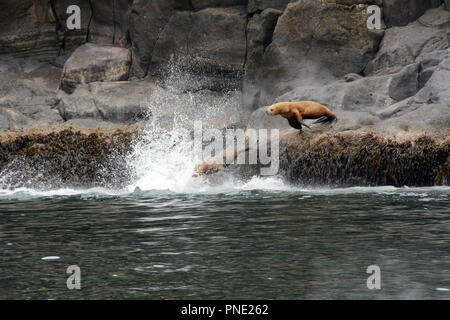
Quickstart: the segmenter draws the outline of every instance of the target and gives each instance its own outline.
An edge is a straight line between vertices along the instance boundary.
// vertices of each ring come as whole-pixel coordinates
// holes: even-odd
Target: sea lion
[[[312,124],[328,122],[337,121],[336,116],[326,107],[316,102],[310,101],[300,101],[296,102],[282,102],[274,104],[267,108],[267,114],[273,116],[280,115],[288,120],[290,125],[292,127],[301,131],[302,129],[302,125],[306,126],[307,128],[311,128],[303,122],[304,119],[319,119]]]
[[[214,173],[224,169],[228,166],[229,163],[233,163],[237,158],[239,153],[243,152],[247,152],[249,149],[247,138],[245,147],[241,148],[237,148],[236,146],[228,148],[219,154],[215,157],[196,166],[194,170],[193,177],[197,177]]]

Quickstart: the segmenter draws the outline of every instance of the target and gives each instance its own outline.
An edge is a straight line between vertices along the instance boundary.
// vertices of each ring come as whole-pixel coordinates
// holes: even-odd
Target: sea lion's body
[[[310,101],[300,101],[296,102],[282,102],[269,106],[266,113],[273,116],[280,115],[288,120],[290,125],[295,129],[302,130],[302,125],[308,126],[302,121],[305,119],[319,119],[314,123],[331,122],[337,120],[336,116],[326,107],[316,102]]]

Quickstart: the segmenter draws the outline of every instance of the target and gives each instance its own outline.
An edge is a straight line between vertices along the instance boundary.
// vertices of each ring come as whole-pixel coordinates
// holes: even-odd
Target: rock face
[[[92,0],[90,1],[93,13],[89,31],[89,40],[95,43],[107,45],[113,45],[122,47],[126,46],[128,42],[127,35],[129,28],[129,17],[133,0]]]
[[[295,2],[295,0],[249,0],[248,3],[248,12],[250,13],[254,13],[260,11],[262,11],[269,8],[280,10],[284,10],[287,4],[293,2]]]
[[[16,59],[0,56],[0,111],[3,129],[9,130],[18,129],[35,125],[42,125],[46,123],[60,123],[63,121],[55,107],[57,100],[57,92],[62,70],[47,63],[29,59]]]
[[[9,53],[13,53],[19,56],[27,57],[31,56],[35,57],[38,56],[42,57],[55,56],[59,50],[60,44],[56,36],[55,19],[51,7],[49,3],[42,4],[37,1],[29,0],[22,0],[18,1],[12,0],[6,0],[1,2],[0,7],[0,54]]]
[[[0,131],[80,125],[91,128],[143,122],[157,115],[167,129],[178,123],[177,114],[181,111],[186,124],[199,119],[213,127],[245,126],[249,117],[248,128],[289,128],[287,121],[279,117],[268,117],[265,113],[266,105],[285,100],[313,100],[328,106],[340,119],[317,145],[290,144],[287,139],[282,157],[287,177],[294,182],[357,184],[431,184],[448,183],[448,172],[429,163],[441,163],[447,149],[430,140],[431,149],[413,139],[401,143],[357,135],[351,138],[340,136],[342,131],[375,131],[381,134],[404,136],[413,131],[449,133],[450,129],[450,99],[448,87],[450,80],[450,3],[446,0],[205,0],[17,0],[2,0],[0,7]],[[368,30],[368,6],[376,4],[383,10],[383,30]],[[68,5],[78,5],[81,9],[81,30],[66,30]],[[427,165],[422,173],[411,160],[416,152]],[[311,166],[312,161],[328,166],[333,172]],[[315,140],[311,135],[328,129],[321,127],[304,135]],[[389,162],[390,153],[401,155],[393,162]],[[409,181],[403,168],[414,171]],[[298,159],[295,165],[289,167],[287,159]],[[359,163],[358,170],[348,166],[348,162]],[[310,173],[299,170],[306,166],[312,167]],[[28,145],[25,150],[42,150]],[[322,148],[329,148],[333,154],[324,152]],[[371,148],[369,157],[364,143]],[[396,167],[391,171],[383,169],[388,166]],[[374,161],[374,166],[364,171]]]
[[[385,21],[388,26],[404,26],[420,17],[427,10],[431,8],[437,7],[441,4],[439,0],[383,0],[384,17]]]
[[[139,77],[143,77],[147,74],[149,66],[151,62],[155,45],[170,18],[176,9],[187,10],[189,6],[188,0],[157,0],[153,1],[141,0],[137,0],[133,2],[130,14],[130,36],[132,44],[133,61],[132,74]]]
[[[131,62],[131,54],[128,49],[109,46],[104,46],[89,44],[85,44],[77,49],[67,61],[64,67],[61,85],[62,90],[72,94],[78,84],[86,84],[97,81],[119,81],[128,79]]]
[[[262,89],[258,92],[252,93],[248,98],[251,107],[267,104],[277,96],[301,84],[323,84],[351,72],[360,73],[367,63],[376,53],[382,34],[368,30],[366,23],[367,18],[366,5],[351,6],[322,1],[305,0],[289,4],[283,14],[279,18],[275,28],[272,41],[265,50],[260,67],[249,71],[256,75],[253,84]]]
[[[182,11],[176,12],[171,18],[157,41],[153,52],[152,63],[157,71],[160,66],[165,74],[167,66],[174,65],[186,72],[209,74],[219,74],[227,78],[238,77],[243,74],[244,68],[246,48],[246,35],[245,31],[246,25],[246,12],[245,7],[228,7],[226,8],[208,8],[196,12]]]
[[[388,29],[381,43],[380,48],[374,60],[369,63],[364,72],[367,76],[376,73],[383,73],[397,71],[402,67],[415,62],[428,53],[438,50],[445,49],[449,46],[448,33],[450,31],[425,26],[419,22],[417,22],[404,27],[395,27]]]

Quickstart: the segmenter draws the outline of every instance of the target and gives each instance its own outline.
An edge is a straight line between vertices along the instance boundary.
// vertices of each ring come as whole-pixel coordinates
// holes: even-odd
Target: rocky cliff
[[[398,135],[413,131],[431,135],[446,135],[450,130],[450,3],[446,0],[132,0],[13,0],[3,0],[0,6],[0,131],[18,131],[30,128],[53,126],[64,128],[71,125],[94,128],[101,126],[115,127],[126,124],[142,123],[151,117],[148,106],[153,101],[166,101],[167,106],[158,111],[168,117],[198,96],[218,110],[222,104],[225,112],[218,112],[210,120],[220,124],[245,126],[248,122],[249,127],[287,128],[286,123],[275,118],[269,118],[263,113],[265,106],[282,100],[315,100],[327,106],[340,118],[332,134],[350,130],[374,130],[383,135]],[[81,30],[70,30],[66,27],[67,7],[75,4],[81,8]],[[381,30],[372,30],[367,27],[369,5],[379,5],[383,20]],[[163,97],[176,95],[169,103]],[[192,114],[201,112],[193,107]],[[230,113],[239,115],[230,119]]]

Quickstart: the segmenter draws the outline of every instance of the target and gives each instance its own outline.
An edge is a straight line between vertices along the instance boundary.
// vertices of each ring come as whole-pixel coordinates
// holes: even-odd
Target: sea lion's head
[[[269,115],[273,116],[278,114],[278,110],[276,106],[275,105],[271,105],[271,106],[267,108],[266,113]]]

